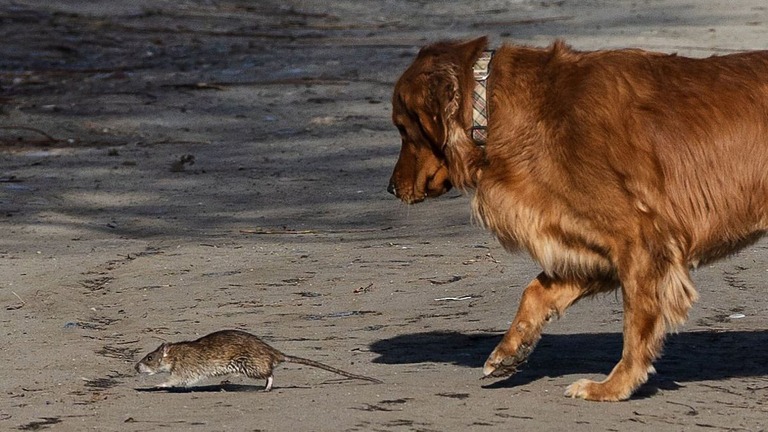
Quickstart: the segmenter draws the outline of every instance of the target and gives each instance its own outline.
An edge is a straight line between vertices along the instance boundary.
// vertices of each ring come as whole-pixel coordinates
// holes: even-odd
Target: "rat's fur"
[[[154,374],[166,372],[170,373],[170,380],[157,386],[162,388],[175,387],[188,387],[206,378],[232,374],[240,374],[250,378],[267,380],[265,391],[271,390],[273,381],[273,369],[282,362],[293,362],[326,370],[346,377],[380,383],[377,379],[347,372],[309,359],[287,355],[270,346],[257,337],[247,332],[235,330],[222,330],[207,335],[193,341],[186,341],[175,343],[164,343],[136,364],[135,368],[138,373]]]

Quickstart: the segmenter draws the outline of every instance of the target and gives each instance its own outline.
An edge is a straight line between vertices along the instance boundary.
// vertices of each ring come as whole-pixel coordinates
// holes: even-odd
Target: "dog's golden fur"
[[[759,238],[768,228],[768,52],[754,52],[699,59],[635,50],[577,52],[558,41],[546,49],[505,45],[494,53],[488,87],[490,112],[488,140],[484,147],[475,145],[470,137],[473,80],[472,65],[487,45],[485,37],[467,42],[445,42],[425,47],[397,82],[393,98],[393,121],[403,136],[401,152],[388,189],[405,202],[414,203],[456,187],[475,191],[472,202],[474,216],[509,249],[525,248],[544,270],[525,290],[513,324],[485,363],[484,374],[498,376],[513,372],[538,341],[544,323],[581,298],[621,287],[624,309],[624,347],[621,360],[603,382],[579,380],[565,390],[568,396],[607,401],[627,399],[645,380],[661,350],[665,331],[684,322],[697,294],[689,275],[690,268],[734,252]]]

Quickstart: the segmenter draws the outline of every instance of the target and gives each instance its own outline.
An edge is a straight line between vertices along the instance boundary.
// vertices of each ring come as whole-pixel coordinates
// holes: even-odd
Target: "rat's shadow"
[[[196,393],[200,392],[204,393],[227,392],[253,392],[266,393],[264,385],[235,384],[228,382],[223,382],[219,384],[202,385],[198,386],[161,388],[162,387],[138,387],[133,389],[139,392],[154,393],[154,392],[169,393]],[[288,385],[275,385],[271,391],[290,389],[307,388],[306,386]],[[339,382],[345,379],[338,379]]]
[[[168,388],[152,387],[135,388],[136,391],[143,392],[185,393],[210,392],[264,392],[264,386],[256,385],[247,385],[239,384],[223,383],[220,384],[185,387],[172,387]]]
[[[657,371],[649,383],[650,387],[673,389],[678,387],[675,382],[714,380],[768,375],[768,331],[749,332],[745,331],[697,331],[669,335],[664,346],[664,355],[654,364]],[[618,333],[588,333],[586,334],[560,335],[545,334],[528,360],[514,376],[488,384],[487,388],[509,387],[527,384],[544,377],[555,377],[576,374],[608,374],[620,358],[622,349],[622,335]],[[402,364],[432,362],[437,363],[447,363],[478,369],[478,376],[485,360],[501,338],[501,334],[466,334],[455,332],[427,332],[402,335],[378,341],[371,345],[371,350],[380,356],[372,362],[388,364]]]

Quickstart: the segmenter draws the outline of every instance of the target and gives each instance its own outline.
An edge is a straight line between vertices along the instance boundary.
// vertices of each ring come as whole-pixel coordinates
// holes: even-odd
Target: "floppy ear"
[[[468,132],[471,123],[471,101],[474,85],[472,70],[474,63],[486,47],[488,42],[486,36],[457,45],[455,50],[457,64],[452,64],[436,69],[433,91],[435,100],[439,101],[439,105],[443,108],[439,124],[442,132],[442,144],[448,164],[451,182],[458,189],[474,188],[481,173],[481,165],[484,160],[484,150],[475,144]]]
[[[428,88],[427,101],[429,108],[418,113],[420,123],[433,142],[443,150],[447,144],[448,132],[452,124],[456,122],[456,117],[459,111],[460,101],[460,94],[458,67],[450,64],[441,64],[428,74],[426,82]]]
[[[488,45],[488,38],[484,36],[462,43],[460,47],[461,52],[464,56],[463,60],[465,64],[468,63],[472,64],[480,55],[482,51],[486,49]]]
[[[471,98],[473,88],[470,74],[474,63],[488,44],[488,40],[485,36],[473,40],[453,45],[447,61],[438,63],[428,76],[429,96],[433,105],[431,111],[436,114],[433,119],[419,118],[423,125],[435,125],[438,129],[430,132],[435,141],[441,143],[443,147],[450,144],[446,141],[450,138],[450,128],[457,127],[464,129],[468,127],[460,117],[463,98]]]

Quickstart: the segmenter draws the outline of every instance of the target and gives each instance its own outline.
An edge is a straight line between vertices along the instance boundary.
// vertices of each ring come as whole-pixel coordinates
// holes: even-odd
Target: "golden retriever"
[[[487,142],[479,144],[472,139],[474,66],[488,44],[486,37],[466,42],[442,42],[425,47],[395,84],[392,120],[399,130],[403,144],[387,190],[408,204],[441,195],[452,187],[474,191],[472,206],[475,219],[492,232],[507,250],[526,249],[544,270],[526,287],[513,323],[484,365],[485,376],[503,376],[513,373],[539,340],[543,325],[582,298],[621,288],[624,312],[622,358],[602,382],[580,379],[567,388],[566,396],[602,401],[627,400],[653,371],[652,363],[660,354],[666,331],[684,322],[697,294],[688,272],[696,266],[724,256],[756,241],[768,227],[768,52],[751,52],[697,59],[633,49],[579,52],[558,41],[546,49],[503,44],[492,56],[487,83]]]

